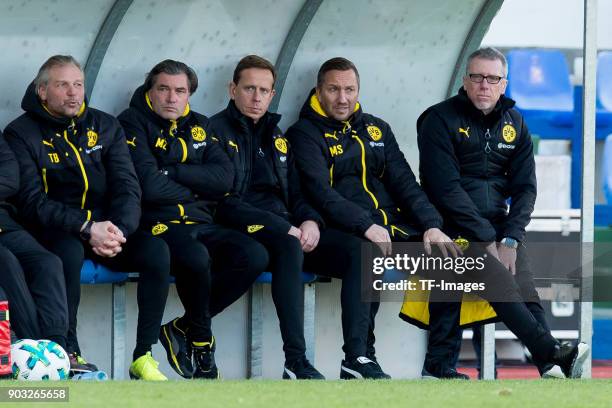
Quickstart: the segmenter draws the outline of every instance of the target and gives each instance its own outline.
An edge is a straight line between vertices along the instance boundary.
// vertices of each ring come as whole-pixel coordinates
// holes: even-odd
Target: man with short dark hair
[[[484,273],[473,275],[491,289],[497,288],[498,295],[483,294],[499,317],[529,349],[542,376],[554,375],[553,365],[558,365],[563,376],[570,378],[580,377],[582,365],[588,355],[588,346],[583,343],[574,346],[566,344],[561,345],[551,336],[535,286],[524,243],[525,229],[533,210],[537,192],[533,151],[531,137],[521,115],[513,108],[515,103],[503,95],[507,84],[507,63],[503,54],[496,49],[487,47],[476,51],[468,57],[466,74],[463,79],[463,86],[457,95],[427,109],[419,118],[417,124],[420,159],[420,177],[425,191],[444,217],[444,229],[450,235],[470,243],[472,254],[485,247],[489,255]],[[446,302],[431,302],[429,306],[431,332],[423,372],[438,378],[455,378],[454,364],[461,333],[459,327],[460,303]],[[507,204],[507,199],[511,199],[509,210]]]
[[[232,165],[217,141],[212,135],[208,118],[190,109],[189,98],[197,89],[198,81],[196,73],[188,66],[180,61],[164,60],[153,67],[147,76],[144,84],[135,91],[128,109],[118,117],[126,132],[130,151],[143,189],[143,214],[141,226],[151,236],[155,236],[165,241],[170,248],[171,272],[176,279],[177,290],[186,314],[163,325],[159,335],[161,343],[166,350],[169,363],[178,374],[186,378],[218,379],[220,375],[214,357],[216,342],[212,333],[211,318],[223,310],[245,293],[266,266],[267,258],[263,247],[248,237],[214,223],[213,218],[218,202],[231,190],[234,173]]]
[[[391,255],[391,242],[421,241],[429,251],[433,242],[446,255],[448,251],[456,255],[456,248],[449,238],[440,231],[442,220],[417,183],[411,169],[399,148],[389,125],[378,117],[365,113],[359,103],[359,77],[357,69],[351,61],[338,57],[326,61],[319,69],[316,88],[311,91],[300,113],[300,119],[288,130],[287,135],[294,148],[304,188],[315,207],[322,215],[328,227],[325,241],[321,236],[318,252],[306,257],[306,265],[319,273],[343,279],[341,296],[345,359],[341,363],[341,378],[390,378],[382,370],[375,356],[374,320],[379,307],[379,301],[367,302],[361,299],[361,252],[363,243],[373,242],[383,255]]]
[[[270,62],[256,55],[248,55],[237,64],[229,88],[230,100],[227,108],[211,118],[214,132],[233,163],[236,174],[231,195],[225,199],[218,212],[218,219],[256,240],[265,247],[269,261],[268,266],[272,274],[272,296],[279,320],[285,358],[283,379],[320,379],[324,378],[305,357],[306,348],[303,327],[303,284],[301,278],[304,254],[316,248],[319,238],[322,219],[302,197],[292,151],[278,126],[280,115],[267,111],[274,95],[275,69]]]
[[[123,130],[115,118],[101,111],[89,107],[84,95],[85,83],[84,73],[74,57],[57,55],[50,58],[41,67],[35,80],[27,89],[22,102],[25,113],[8,125],[5,132],[7,140],[15,153],[20,166],[21,186],[17,201],[26,222],[45,246],[62,260],[66,287],[69,326],[66,345],[70,358],[72,373],[98,369],[83,359],[77,338],[77,312],[80,299],[80,274],[84,259],[89,258],[116,271],[139,271],[137,343],[133,353],[134,361],[129,369],[132,377],[153,380],[166,380],[151,355],[151,346],[156,343],[168,291],[169,267],[170,260],[167,245],[161,240],[136,231],[139,222],[141,192],[136,174],[129,155]]]

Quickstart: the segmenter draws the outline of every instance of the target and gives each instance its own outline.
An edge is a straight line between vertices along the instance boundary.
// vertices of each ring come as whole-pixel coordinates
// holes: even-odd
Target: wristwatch
[[[513,249],[517,249],[519,244],[518,241],[513,238],[508,237],[504,237],[500,242],[501,244],[505,246]]]
[[[89,241],[91,238],[91,229],[94,223],[93,221],[89,220],[85,225],[85,227],[80,231],[79,236],[83,241]]]

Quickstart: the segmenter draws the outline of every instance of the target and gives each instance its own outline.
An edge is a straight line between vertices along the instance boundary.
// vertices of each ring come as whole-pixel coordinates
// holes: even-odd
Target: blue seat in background
[[[610,133],[612,133],[612,52],[608,51],[604,52],[600,52],[598,56],[596,91],[597,97],[597,109],[596,124],[598,128],[609,128]]]
[[[603,153],[602,167],[601,171],[602,181],[602,185],[606,200],[608,204],[612,204],[612,135],[609,135],[605,141]]]
[[[507,52],[507,56],[509,73],[508,78],[509,82],[505,94],[516,101],[516,107],[524,116],[532,134],[536,134],[542,138],[567,139],[571,138],[571,130],[574,126],[574,108],[573,89],[570,79],[569,68],[565,56],[559,50],[529,49],[520,49]]]

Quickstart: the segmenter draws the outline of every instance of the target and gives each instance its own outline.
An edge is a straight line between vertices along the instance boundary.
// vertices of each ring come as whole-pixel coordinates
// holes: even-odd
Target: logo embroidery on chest
[[[280,137],[275,139],[274,144],[277,150],[283,154],[287,154],[288,148],[286,141],[284,138],[283,138]]]
[[[338,137],[336,136],[336,132],[332,133],[334,134],[328,133],[324,133],[324,137],[326,138],[330,138],[335,140],[338,141],[339,141]]]
[[[382,133],[380,129],[376,126],[372,125],[366,127],[368,133],[374,142],[375,142],[379,141],[382,137]]]
[[[94,130],[90,129],[87,132],[87,146],[90,148],[94,147],[97,143],[98,139],[98,135]]]
[[[516,131],[512,124],[507,124],[503,127],[502,132],[502,136],[505,142],[510,143],[514,142],[516,138]]]
[[[203,142],[206,138],[206,132],[203,128],[199,126],[196,126],[191,129],[191,134],[194,141],[199,142]]]
[[[464,135],[468,138],[470,137],[469,133],[470,127],[465,128],[459,127],[458,132],[461,134],[466,134]]]

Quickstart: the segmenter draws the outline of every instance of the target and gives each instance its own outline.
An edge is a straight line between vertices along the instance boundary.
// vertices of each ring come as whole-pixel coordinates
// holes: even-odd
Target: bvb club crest
[[[199,126],[196,126],[191,129],[191,134],[194,141],[199,142],[203,142],[206,138],[206,132],[203,128]]]
[[[159,223],[152,227],[152,235],[159,235],[167,231],[168,227],[167,225]]]
[[[502,132],[502,136],[504,140],[508,143],[512,143],[516,138],[516,132],[515,128],[511,125],[508,124],[503,127]]]
[[[283,154],[287,154],[287,150],[288,150],[286,141],[282,138],[277,138],[274,143],[277,150],[281,152]]]
[[[372,140],[376,142],[380,140],[382,136],[382,132],[380,130],[377,126],[368,126],[367,129],[368,134],[369,134],[372,139]]]
[[[90,148],[94,147],[96,144],[98,139],[98,135],[95,131],[91,130],[88,130],[87,133],[87,146]]]

